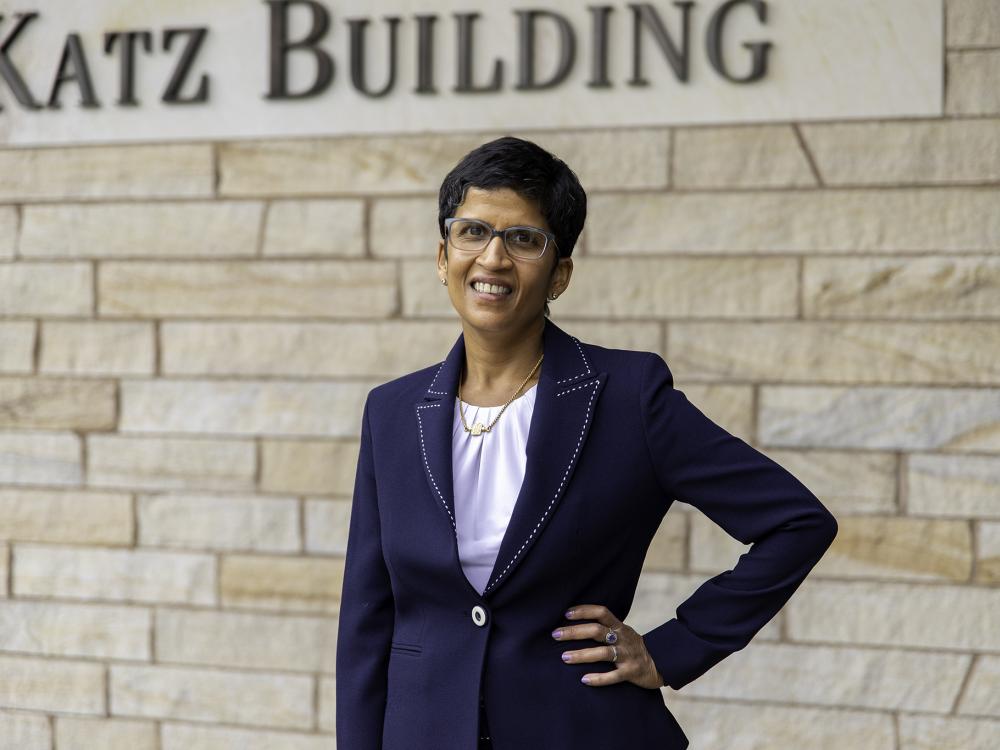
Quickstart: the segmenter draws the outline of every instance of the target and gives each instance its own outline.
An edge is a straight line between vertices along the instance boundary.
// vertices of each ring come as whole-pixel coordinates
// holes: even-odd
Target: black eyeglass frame
[[[449,244],[451,225],[457,221],[465,221],[475,223],[485,228],[490,234],[488,238],[484,237],[485,241],[482,247],[478,252],[484,251],[494,237],[501,236],[505,249],[512,258],[528,260],[537,260],[542,258],[550,245],[557,247],[555,234],[541,228],[527,225],[519,225],[508,227],[502,230],[498,230],[483,220],[470,217],[450,217],[444,219],[445,233],[445,243]],[[546,238],[546,242],[538,256],[525,258],[511,253],[507,241],[506,232],[525,229],[539,232]],[[467,252],[459,248],[458,252]]]

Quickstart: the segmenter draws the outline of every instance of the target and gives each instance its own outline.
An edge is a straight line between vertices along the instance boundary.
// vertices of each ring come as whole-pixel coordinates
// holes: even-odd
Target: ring
[[[612,645],[611,644],[612,653],[613,651],[613,656],[611,660],[612,663],[616,662],[618,657],[618,654],[616,646]]]
[[[617,642],[618,638],[617,634],[615,631],[616,629],[609,628],[608,632],[605,637],[605,641],[609,644],[613,644]]]

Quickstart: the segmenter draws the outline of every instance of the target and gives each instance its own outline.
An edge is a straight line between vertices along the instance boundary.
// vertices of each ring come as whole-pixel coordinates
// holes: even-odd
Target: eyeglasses
[[[489,224],[479,219],[451,217],[444,220],[447,241],[456,250],[463,253],[476,254],[481,253],[495,236],[501,236],[508,254],[517,259],[526,260],[536,260],[542,257],[550,243],[555,246],[555,235],[539,228],[527,226],[513,226],[500,230],[495,229]]]

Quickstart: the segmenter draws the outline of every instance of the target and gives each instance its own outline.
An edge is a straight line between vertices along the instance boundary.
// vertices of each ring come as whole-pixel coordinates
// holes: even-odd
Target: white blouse
[[[487,585],[522,483],[526,466],[526,446],[537,387],[537,382],[509,405],[492,429],[477,436],[465,431],[459,409],[464,409],[466,423],[471,427],[478,421],[488,426],[503,405],[486,407],[469,404],[456,398],[453,427],[453,480],[459,557],[467,579],[481,594]]]

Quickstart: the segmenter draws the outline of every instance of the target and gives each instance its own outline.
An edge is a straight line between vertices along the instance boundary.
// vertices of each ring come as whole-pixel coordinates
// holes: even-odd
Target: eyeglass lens
[[[548,238],[542,231],[528,227],[511,227],[501,232],[507,250],[511,255],[526,259],[532,259],[540,257],[546,247]],[[492,229],[483,222],[469,219],[459,219],[450,224],[449,241],[457,250],[469,252],[478,252],[485,248],[491,237]]]

